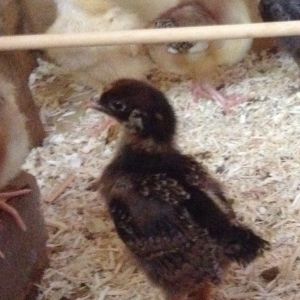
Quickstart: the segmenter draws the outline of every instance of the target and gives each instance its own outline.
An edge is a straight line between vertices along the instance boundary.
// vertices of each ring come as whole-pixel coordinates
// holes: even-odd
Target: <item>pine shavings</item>
[[[46,199],[45,202],[52,203],[68,188],[75,179],[77,177],[74,175],[69,175],[65,181],[53,190],[50,194]]]
[[[225,185],[230,199],[234,200],[234,206],[239,218],[271,242],[272,250],[246,268],[233,265],[221,288],[216,290],[215,300],[295,300],[300,298],[300,117],[300,76],[296,65],[287,54],[263,52],[258,55],[250,54],[244,61],[233,67],[220,69],[221,92],[228,95],[235,94],[248,97],[248,101],[235,108],[230,114],[224,115],[219,107],[213,101],[193,101],[188,82],[171,79],[171,83],[161,82],[162,86],[170,88],[167,94],[173,104],[179,119],[177,140],[180,148],[186,153],[192,154],[205,163],[210,169]],[[88,190],[91,181],[98,177],[114,152],[116,141],[112,140],[107,143],[107,132],[102,132],[95,136],[89,130],[96,124],[104,122],[104,117],[95,111],[85,109],[84,103],[95,91],[74,82],[56,66],[41,61],[39,67],[32,75],[31,84],[37,103],[43,108],[45,124],[49,134],[44,147],[33,150],[24,167],[37,177],[43,195],[50,195],[54,186],[67,180],[67,188],[62,188],[56,201],[43,201],[43,208],[49,232],[50,267],[46,272],[40,286],[40,299],[49,300],[68,299],[89,300],[93,299],[152,300],[164,299],[162,293],[150,283],[128,255],[122,243],[117,236],[102,199],[95,193]],[[266,282],[260,275],[274,266],[281,271],[271,282]],[[68,174],[74,174],[74,178],[68,184]],[[161,81],[170,79],[161,77]]]

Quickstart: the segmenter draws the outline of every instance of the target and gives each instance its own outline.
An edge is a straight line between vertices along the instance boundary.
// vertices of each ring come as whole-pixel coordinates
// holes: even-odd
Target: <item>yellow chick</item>
[[[234,105],[241,101],[240,97],[225,97],[217,91],[209,84],[211,75],[213,75],[217,67],[221,65],[232,65],[242,60],[251,48],[252,44],[252,39],[242,39],[238,40],[203,41],[195,42],[172,43],[159,45],[148,45],[149,53],[153,61],[160,67],[165,70],[181,74],[186,74],[195,79],[193,86],[193,93],[196,98],[200,96],[210,97],[223,107],[224,111],[227,112]],[[188,1],[183,1],[159,15],[151,22],[150,27],[154,27],[158,28],[169,27],[196,26],[241,23],[251,23],[253,16],[253,10],[257,6],[256,1],[230,0],[225,1],[215,0],[192,0]]]
[[[112,1],[125,9],[132,11],[140,16],[144,21],[148,23],[155,19],[158,16],[166,11],[171,8],[174,7],[182,2],[182,0],[143,0],[138,1],[136,0],[112,0]]]
[[[148,55],[141,45],[123,45],[121,46],[108,46],[84,48],[73,48],[53,49],[47,50],[48,56],[69,72],[73,73],[83,82],[93,87],[98,88],[101,83],[105,85],[115,80],[123,77],[140,78],[144,78],[152,65]],[[48,29],[47,33],[101,32],[135,29],[144,27],[144,24],[138,16],[132,12],[120,7],[111,1],[99,0],[56,0],[58,15],[52,26]]]

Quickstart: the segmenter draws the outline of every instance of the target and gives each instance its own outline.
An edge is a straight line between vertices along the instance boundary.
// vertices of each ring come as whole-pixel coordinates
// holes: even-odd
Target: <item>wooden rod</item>
[[[0,50],[35,49],[70,47],[99,46],[131,44],[155,44],[171,42],[229,39],[256,38],[288,36],[300,36],[300,21],[260,23],[225,25],[206,26],[192,27],[171,28],[157,29],[145,29],[104,32],[73,33],[69,34],[50,34],[28,35],[6,36],[0,37]]]

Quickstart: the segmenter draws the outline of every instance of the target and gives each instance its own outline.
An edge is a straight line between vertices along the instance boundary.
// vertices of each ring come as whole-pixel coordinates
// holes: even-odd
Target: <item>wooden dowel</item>
[[[204,40],[233,39],[290,36],[300,36],[300,21],[290,21],[288,22],[258,23],[226,25],[207,26],[176,28],[154,29],[146,29],[106,32],[98,32],[62,34],[21,35],[15,36],[6,36],[0,37],[0,50],[36,49],[67,47],[100,46],[128,44],[153,44],[171,42],[193,41]]]

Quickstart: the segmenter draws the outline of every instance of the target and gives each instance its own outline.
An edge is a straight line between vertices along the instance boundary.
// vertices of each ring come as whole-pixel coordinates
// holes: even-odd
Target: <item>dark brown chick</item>
[[[123,135],[119,150],[113,160],[106,168],[99,182],[99,190],[105,199],[119,235],[151,280],[165,291],[168,299],[183,299],[191,293],[195,293],[199,299],[209,299],[209,286],[220,283],[226,270],[232,261],[246,265],[262,254],[268,244],[251,230],[237,221],[231,206],[225,196],[219,183],[211,177],[205,168],[191,157],[180,153],[176,148],[174,141],[176,119],[173,110],[163,93],[143,82],[125,79],[115,82],[94,105],[95,108],[115,118],[123,126]]]
[[[260,5],[260,10],[263,20],[268,22],[275,21],[293,21],[300,20],[300,0],[261,0]],[[280,46],[285,49],[290,53],[291,53],[300,68],[300,36],[295,36],[293,37],[283,37],[279,39]]]

